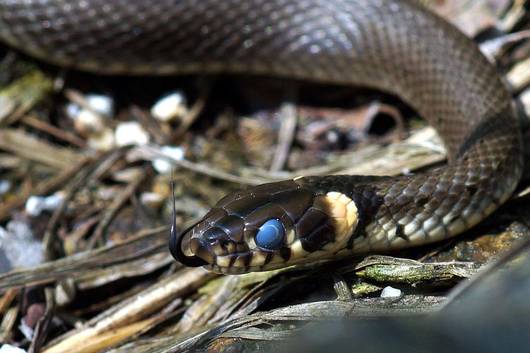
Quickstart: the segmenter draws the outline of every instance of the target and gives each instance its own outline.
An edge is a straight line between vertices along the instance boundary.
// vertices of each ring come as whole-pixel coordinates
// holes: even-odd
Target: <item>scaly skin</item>
[[[56,64],[102,73],[167,74],[220,72],[262,74],[322,82],[366,86],[396,94],[418,111],[441,135],[448,149],[449,165],[423,174],[390,178],[361,178],[349,176],[310,177],[259,187],[222,200],[197,226],[178,236],[173,233],[171,249],[178,259],[189,265],[203,265],[220,272],[238,273],[335,258],[353,253],[394,249],[432,242],[456,235],[478,223],[509,198],[520,178],[523,166],[520,130],[509,95],[494,67],[484,58],[474,43],[449,24],[412,1],[398,0],[225,0],[158,0],[70,0],[22,1],[0,0],[0,38],[23,51]],[[272,217],[282,219],[287,235],[281,250],[260,249],[253,241],[258,226]],[[322,206],[329,192],[343,194],[342,201],[356,205],[358,221],[346,240],[336,232],[343,227],[334,213],[343,206]],[[215,226],[225,229],[215,238],[205,239],[204,232]],[[309,227],[308,218],[319,220]],[[313,216],[303,218],[307,211]]]

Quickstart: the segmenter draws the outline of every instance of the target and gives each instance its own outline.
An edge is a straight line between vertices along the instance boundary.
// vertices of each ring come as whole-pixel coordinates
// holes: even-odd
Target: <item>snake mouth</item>
[[[235,274],[243,273],[248,271],[248,265],[254,256],[248,249],[245,244],[239,244],[237,252],[232,253],[228,251],[226,245],[220,246],[218,242],[211,243],[202,238],[195,236],[193,231],[198,222],[178,234],[172,226],[170,234],[169,249],[172,256],[179,262],[188,267],[204,267],[209,270],[220,273]]]
[[[190,237],[192,229],[196,226],[196,223],[179,234],[178,235],[175,226],[172,226],[170,233],[169,248],[170,252],[175,259],[184,265],[190,267],[198,267],[208,265],[208,262],[194,254],[190,254],[189,250]]]

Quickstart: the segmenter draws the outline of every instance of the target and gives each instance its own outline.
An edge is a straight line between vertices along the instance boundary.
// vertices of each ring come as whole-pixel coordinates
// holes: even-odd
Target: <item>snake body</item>
[[[240,273],[333,259],[361,252],[384,251],[433,242],[456,235],[480,222],[510,197],[520,179],[523,167],[521,134],[509,94],[493,65],[487,61],[473,42],[452,26],[413,1],[399,0],[157,0],[68,0],[24,1],[0,0],[0,39],[27,53],[58,65],[109,74],[249,73],[374,88],[397,95],[432,124],[442,138],[448,151],[448,165],[421,174],[393,177],[313,176],[263,185],[226,196],[198,223],[180,235],[173,229],[170,248],[175,257],[186,265],[199,266],[226,273]],[[283,232],[279,243],[270,242],[263,246],[256,236],[268,220],[275,220],[274,230]]]

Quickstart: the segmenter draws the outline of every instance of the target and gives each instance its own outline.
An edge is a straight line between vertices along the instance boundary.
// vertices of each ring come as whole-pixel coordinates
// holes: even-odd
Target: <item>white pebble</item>
[[[0,353],[27,353],[27,351],[17,347],[7,344],[3,344],[0,348]]]
[[[10,190],[12,185],[10,181],[6,180],[0,180],[0,196],[6,193]]]
[[[64,200],[64,193],[58,192],[54,194],[46,197],[38,196],[30,196],[26,202],[25,207],[26,213],[32,216],[36,216],[40,215],[44,211],[53,211],[61,205]]]
[[[49,196],[44,199],[44,208],[47,210],[52,211],[58,208],[63,203],[64,199],[64,194],[60,192],[58,192],[51,195]]]
[[[81,108],[78,104],[74,103],[68,103],[66,106],[65,110],[66,114],[70,119],[75,120],[79,114],[81,110]]]
[[[84,97],[87,103],[90,107],[92,109],[98,113],[109,117],[113,115],[114,111],[114,100],[110,96],[97,94],[88,94]]]
[[[7,224],[6,229],[0,227],[0,246],[8,261],[11,268],[32,267],[38,265],[44,261],[44,255],[42,243],[34,238],[32,230],[27,223],[20,221],[11,221]]]
[[[383,289],[380,296],[382,298],[395,298],[400,297],[402,293],[400,289],[397,289],[390,286],[388,286],[384,288]]]
[[[166,174],[170,172],[173,168],[173,164],[166,158],[160,157],[162,158],[155,158],[152,162],[153,167],[158,173],[162,174]],[[182,147],[164,146],[160,149],[161,153],[172,159],[178,160],[182,160],[184,157],[184,150]]]
[[[22,333],[27,340],[31,341],[33,338],[35,332],[34,331],[34,330],[25,323],[25,320],[21,320],[19,327],[20,332]]]
[[[41,214],[43,210],[44,204],[44,198],[39,196],[30,196],[27,200],[25,206],[25,212],[32,216],[37,216]]]
[[[148,134],[139,123],[132,121],[120,123],[117,127],[115,133],[115,139],[116,145],[120,147],[130,145],[146,145],[149,141],[149,136]]]
[[[187,112],[186,99],[183,93],[179,91],[175,91],[166,95],[161,98],[155,103],[151,109],[151,115],[158,120],[166,122],[176,118],[184,116]]]
[[[73,102],[69,103],[66,107],[66,113],[69,118],[73,120],[76,131],[84,135],[89,135],[101,133],[107,124],[103,119],[114,115],[114,102],[112,98],[108,96],[95,94],[87,94],[84,98],[90,109],[86,109]]]

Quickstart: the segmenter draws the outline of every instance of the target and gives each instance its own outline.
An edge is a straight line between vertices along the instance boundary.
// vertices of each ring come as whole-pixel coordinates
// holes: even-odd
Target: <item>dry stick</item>
[[[72,102],[89,111],[95,115],[100,118],[104,118],[102,113],[94,109],[87,101],[85,96],[80,92],[74,89],[66,89],[64,92],[65,97]]]
[[[208,85],[204,88],[199,97],[192,107],[188,112],[181,120],[181,124],[174,133],[170,136],[170,141],[174,141],[181,137],[189,128],[197,118],[203,110],[206,104],[210,92],[211,84],[206,84]]]
[[[62,170],[69,167],[83,157],[83,154],[78,151],[51,143],[26,132],[21,129],[6,128],[0,130],[0,148],[6,151],[19,156],[24,159],[37,162],[51,167],[58,170]],[[36,150],[40,153],[35,153]]]
[[[96,228],[93,235],[89,240],[87,246],[87,250],[93,248],[98,240],[102,238],[103,234],[118,212],[125,204],[138,188],[146,177],[147,176],[147,172],[142,171],[138,177],[134,180],[130,182],[123,192],[112,202],[102,219]]]
[[[73,134],[62,129],[60,129],[41,120],[31,115],[27,115],[21,119],[21,122],[29,126],[42,131],[61,140],[80,148],[85,148],[86,144],[84,140],[77,136]]]
[[[43,244],[47,260],[53,260],[54,258],[51,246],[52,245],[58,224],[65,210],[67,205],[74,197],[84,183],[90,178],[97,180],[100,177],[112,166],[117,159],[123,155],[123,150],[120,149],[101,156],[99,160],[90,165],[85,168],[81,169],[77,179],[73,184],[68,187],[67,194],[64,200],[58,208],[54,212],[46,228],[45,234],[43,238]]]
[[[123,157],[130,147],[126,146],[118,149],[113,150],[109,152],[94,170],[90,177],[92,183],[98,181],[104,177],[107,176],[112,167],[116,166],[118,161]]]
[[[205,163],[198,163],[183,159],[177,159],[167,154],[152,146],[142,146],[135,149],[140,153],[144,153],[158,157],[165,158],[169,162],[177,166],[191,171],[196,173],[205,175],[214,178],[244,185],[256,185],[272,181],[272,180],[259,177],[246,177],[233,174],[215,168]]]
[[[110,245],[93,250],[80,253],[49,262],[46,262],[34,267],[27,269],[16,269],[6,273],[0,274],[0,294],[12,287],[26,286],[44,284],[70,277],[74,277],[92,269],[99,269],[132,261],[158,253],[167,251],[167,233],[169,230],[167,226],[163,226],[152,229],[140,230],[119,244],[115,245]]]
[[[16,306],[8,309],[3,314],[2,319],[0,323],[0,342],[7,342],[12,339],[12,334],[14,331],[15,323],[19,322],[18,318],[19,308]]]
[[[259,185],[270,180],[256,177],[245,177],[232,174],[223,171],[219,169],[216,169],[206,164],[202,163],[195,163],[184,159],[178,160],[179,159],[170,158],[170,161],[178,166],[192,171],[201,174],[207,175],[207,176],[227,181],[245,185]]]
[[[0,297],[0,314],[4,315],[7,310],[11,305],[11,304],[18,294],[18,289],[11,289],[7,291],[6,291],[3,296]]]
[[[46,228],[43,239],[43,244],[45,255],[48,262],[55,258],[52,246],[59,223],[67,207],[68,203],[72,200],[92,171],[92,165],[88,165],[78,171],[77,178],[68,188],[66,195],[63,201],[57,209],[55,209]]]
[[[12,211],[14,209],[22,206],[30,195],[45,195],[61,187],[77,173],[87,164],[93,159],[90,157],[84,157],[76,164],[71,167],[60,172],[60,173],[50,180],[41,184],[32,190],[28,191],[12,200],[0,205],[0,221],[5,221]]]
[[[287,160],[292,143],[293,142],[297,124],[297,108],[291,103],[287,103],[282,106],[281,111],[283,117],[280,128],[277,147],[271,164],[270,171],[277,171],[282,170]]]
[[[56,339],[45,349],[43,353],[87,353],[103,351],[114,345],[143,330],[145,319],[177,298],[182,298],[194,291],[216,275],[199,268],[187,268],[166,277],[147,288],[140,293],[129,298],[101,313],[84,324],[81,328],[73,330]],[[105,335],[112,335],[115,330],[119,334],[119,330],[135,324],[140,326],[128,330],[128,334],[123,336],[118,334],[107,342],[100,342]]]

